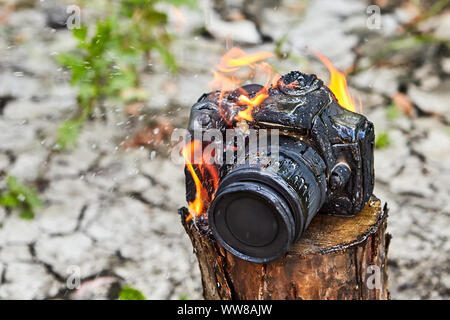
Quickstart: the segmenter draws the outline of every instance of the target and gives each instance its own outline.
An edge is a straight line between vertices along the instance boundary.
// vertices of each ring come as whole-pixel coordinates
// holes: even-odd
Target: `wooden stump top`
[[[311,223],[299,240],[291,249],[288,254],[294,254],[302,256],[312,254],[325,254],[330,252],[344,249],[349,246],[357,244],[364,241],[373,231],[377,229],[379,225],[385,218],[385,213],[382,212],[381,201],[375,197],[372,197],[360,213],[352,217],[335,216],[324,214],[317,214],[313,219]]]

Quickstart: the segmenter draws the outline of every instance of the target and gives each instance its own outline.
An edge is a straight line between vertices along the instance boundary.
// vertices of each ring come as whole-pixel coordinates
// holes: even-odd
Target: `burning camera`
[[[216,152],[213,156],[223,158],[228,154],[236,160],[240,149],[243,154],[244,161],[191,164],[185,169],[186,177],[187,199],[190,204],[196,203],[199,212],[194,213],[196,222],[200,227],[211,231],[214,237],[222,246],[233,254],[245,260],[261,263],[271,261],[285,254],[306,229],[315,215],[320,211],[341,216],[352,216],[358,213],[370,198],[374,185],[373,153],[374,141],[373,124],[362,115],[347,110],[340,106],[334,95],[316,76],[294,71],[283,76],[268,89],[259,85],[246,85],[230,92],[214,92],[203,95],[191,109],[189,132],[214,130],[225,137],[228,129],[240,127],[244,137],[244,148],[235,148],[236,138],[224,145],[223,152]],[[266,154],[262,155],[250,146],[248,133],[252,130],[265,130],[271,133]],[[203,142],[199,144],[205,148],[219,139]],[[251,161],[250,154],[256,154],[256,161]]]

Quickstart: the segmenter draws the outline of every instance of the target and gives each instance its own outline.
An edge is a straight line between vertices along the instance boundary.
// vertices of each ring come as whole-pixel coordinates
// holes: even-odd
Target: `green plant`
[[[83,122],[85,118],[85,114],[83,114],[78,117],[72,120],[67,120],[59,127],[58,132],[58,137],[56,147],[56,149],[64,149],[70,147],[74,147],[76,144],[77,138],[80,134]]]
[[[375,144],[375,148],[380,149],[386,148],[390,145],[391,141],[388,133],[387,132],[383,132],[376,135]]]
[[[142,292],[138,290],[131,287],[126,286],[122,288],[119,296],[119,300],[146,300],[146,298],[142,293]]]
[[[38,207],[42,206],[42,202],[38,196],[36,191],[31,187],[25,185],[18,182],[17,178],[12,176],[8,176],[6,180],[6,190],[0,193],[0,206],[13,210],[17,210],[20,211],[20,217],[27,220],[34,219],[35,211]]]
[[[189,296],[187,295],[181,295],[179,298],[179,300],[189,300]]]
[[[167,14],[156,9],[157,3],[166,2],[176,5],[185,4],[192,5],[193,0],[123,0],[110,4],[110,13],[107,18],[96,23],[94,31],[86,26],[73,30],[74,37],[78,40],[77,51],[64,53],[57,56],[57,61],[63,66],[71,70],[71,84],[78,88],[78,99],[79,110],[75,116],[61,125],[59,129],[56,149],[63,149],[74,146],[81,131],[85,120],[92,116],[94,110],[97,106],[104,113],[103,101],[107,98],[125,101],[134,99],[143,100],[142,94],[131,96],[129,91],[143,93],[138,90],[140,83],[139,74],[147,66],[152,52],[157,52],[165,64],[172,72],[176,72],[178,68],[175,59],[168,49],[172,38],[165,28],[168,21]]]
[[[393,103],[386,108],[386,115],[388,119],[393,120],[399,117],[400,117],[401,113],[399,110],[399,108]]]
[[[172,72],[178,71],[178,66],[173,56],[167,48],[173,37],[167,32],[163,26],[167,25],[168,19],[167,14],[156,9],[155,6],[158,2],[168,2],[174,5],[178,6],[182,4],[187,4],[191,5],[195,2],[188,0],[122,0],[120,4],[120,15],[126,18],[128,22],[127,28],[134,38],[130,39],[134,48],[139,51],[143,52],[147,62],[150,58],[150,55],[153,50],[158,52],[163,61]]]

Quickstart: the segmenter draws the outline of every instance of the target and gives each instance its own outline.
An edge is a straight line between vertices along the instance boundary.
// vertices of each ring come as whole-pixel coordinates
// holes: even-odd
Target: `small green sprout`
[[[13,210],[18,210],[20,213],[20,217],[26,220],[30,220],[34,218],[36,209],[42,206],[42,202],[38,196],[36,191],[31,187],[25,185],[18,182],[17,178],[13,176],[8,176],[6,182],[6,188],[2,193],[0,190],[0,205],[8,209]]]
[[[382,132],[377,135],[375,141],[375,148],[379,149],[383,149],[388,147],[391,143],[391,141],[388,133],[386,132]]]
[[[119,300],[146,300],[146,298],[142,293],[142,292],[138,290],[131,287],[126,286],[122,288],[119,296]]]

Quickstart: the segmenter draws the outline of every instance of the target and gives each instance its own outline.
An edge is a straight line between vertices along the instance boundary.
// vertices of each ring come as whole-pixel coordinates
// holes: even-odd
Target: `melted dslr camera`
[[[268,90],[266,99],[251,110],[252,121],[246,123],[252,129],[278,130],[279,134],[277,151],[278,161],[261,161],[253,163],[216,164],[220,179],[217,190],[208,189],[214,195],[205,219],[215,239],[227,250],[239,258],[252,262],[263,263],[274,260],[284,255],[299,238],[318,212],[343,216],[352,216],[360,212],[371,196],[374,185],[373,151],[374,145],[374,125],[362,115],[347,110],[340,106],[334,95],[316,76],[294,71],[283,76]],[[189,131],[219,129],[224,136],[226,130],[237,125],[238,114],[244,107],[237,102],[243,91],[249,99],[253,98],[264,88],[259,85],[247,85],[230,92],[215,92],[204,94],[191,109]],[[187,200],[192,201],[194,196],[193,177],[186,169]],[[275,151],[270,147],[267,154]],[[250,148],[245,148],[246,153],[250,152]]]

